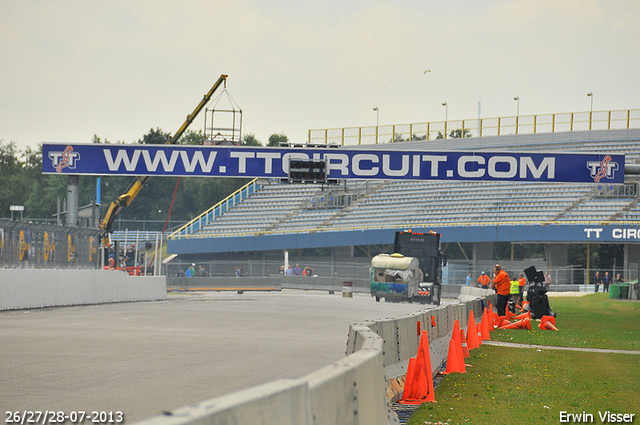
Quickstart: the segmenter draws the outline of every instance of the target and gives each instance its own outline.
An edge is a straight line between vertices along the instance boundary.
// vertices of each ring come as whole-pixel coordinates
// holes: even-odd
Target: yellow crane
[[[112,225],[116,218],[124,207],[128,206],[142,189],[148,180],[150,176],[137,176],[126,192],[119,196],[116,200],[112,201],[101,224],[101,235],[103,246],[109,246],[109,237]],[[220,86],[225,83],[228,76],[223,74],[216,82],[190,115],[187,116],[186,120],[178,130],[165,144],[176,144],[180,138],[199,113],[210,100],[213,95]]]

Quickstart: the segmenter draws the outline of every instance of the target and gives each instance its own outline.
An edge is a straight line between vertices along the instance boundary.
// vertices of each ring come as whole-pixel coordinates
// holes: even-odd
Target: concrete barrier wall
[[[288,289],[311,290],[330,291],[339,292],[342,290],[343,282],[348,279],[324,277],[286,276],[275,275],[268,277],[246,277],[242,278],[198,277],[189,278],[183,277],[167,277],[167,287],[173,289],[214,288],[221,290],[239,289],[252,290],[275,290]],[[348,281],[353,282],[352,291],[359,293],[370,293],[370,281],[365,279],[349,279]]]
[[[458,320],[460,328],[466,331],[468,324],[469,313],[473,310],[476,323],[480,321],[487,300],[494,304],[497,300],[497,296],[493,290],[487,290],[459,285],[443,285],[443,288],[447,287],[449,298],[456,293],[452,289],[456,288],[460,292],[457,303],[444,305],[417,313],[389,319],[366,323],[365,325],[378,334],[384,340],[383,353],[386,381],[405,375],[409,358],[416,355],[422,329],[428,331],[432,371],[434,376],[447,359],[448,347],[455,321]],[[349,343],[354,333],[350,332],[347,347],[347,354],[351,354],[354,344]]]
[[[164,277],[132,277],[121,271],[91,270],[49,269],[0,269],[0,310],[10,310],[74,305],[137,301],[166,300],[166,282]]]
[[[459,320],[462,328],[466,328],[469,311],[479,309],[487,298],[494,304],[496,296],[493,291],[483,290],[478,296],[484,299],[467,299],[472,293],[465,290],[461,297],[466,299],[452,304],[434,307],[401,317],[350,325],[345,358],[299,379],[277,381],[179,409],[168,415],[158,415],[137,423],[141,425],[221,425],[235,423],[285,424],[315,425],[398,424],[397,416],[390,408],[387,392],[387,381],[406,373],[406,366],[409,358],[416,355],[419,341],[420,330],[428,330],[433,376],[439,370],[447,357],[448,344],[455,320]]]
[[[383,342],[381,338],[365,326],[352,326],[353,344],[357,351],[341,360],[299,379],[279,380],[175,410],[169,415],[158,415],[139,422],[138,425],[164,425],[201,424],[216,425],[239,424],[308,425],[356,425],[360,424],[383,425],[396,423],[394,414],[390,409],[385,397],[385,384],[383,372],[382,351]]]

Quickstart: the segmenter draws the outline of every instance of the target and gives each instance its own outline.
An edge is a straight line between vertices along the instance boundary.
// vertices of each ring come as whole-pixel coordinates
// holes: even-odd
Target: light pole
[[[441,105],[445,107],[445,114],[444,133],[444,137],[446,140],[447,136],[447,131],[448,113],[448,104],[449,103],[445,102]]]
[[[375,130],[376,135],[376,139],[375,143],[377,144],[378,143],[379,125],[379,109],[378,107],[374,107],[373,110],[376,111],[376,132]]]
[[[517,103],[517,111],[515,125],[516,128],[515,129],[516,134],[518,134],[519,115],[519,105],[520,101],[519,96],[517,96],[513,98]]]
[[[589,125],[589,130],[593,129],[592,128],[592,123],[593,105],[593,94],[594,93],[590,92],[586,94],[588,95],[586,96],[590,97],[590,106]]]

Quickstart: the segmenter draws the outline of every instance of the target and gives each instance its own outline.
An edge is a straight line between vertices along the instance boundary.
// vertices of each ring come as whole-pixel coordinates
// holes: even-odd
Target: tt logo
[[[64,151],[55,151],[49,152],[48,156],[52,163],[52,166],[56,168],[56,172],[61,172],[63,168],[76,169],[76,163],[80,158],[80,154],[73,151],[73,146],[67,146]]]
[[[588,161],[586,165],[590,172],[591,177],[593,178],[596,183],[599,183],[601,179],[606,177],[608,179],[614,178],[615,173],[619,168],[619,163],[612,161],[612,158],[607,154],[601,162],[595,161]]]

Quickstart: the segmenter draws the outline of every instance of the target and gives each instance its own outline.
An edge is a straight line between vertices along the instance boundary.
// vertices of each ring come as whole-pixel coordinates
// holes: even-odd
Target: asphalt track
[[[169,295],[167,301],[110,304],[0,312],[0,410],[6,422],[7,411],[62,411],[68,414],[73,411],[122,411],[128,423],[180,407],[277,379],[301,377],[344,357],[349,324],[398,316],[421,309],[417,304],[376,303],[368,294],[354,294],[353,299],[321,292],[283,291],[238,294],[226,292]]]

